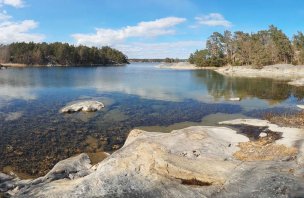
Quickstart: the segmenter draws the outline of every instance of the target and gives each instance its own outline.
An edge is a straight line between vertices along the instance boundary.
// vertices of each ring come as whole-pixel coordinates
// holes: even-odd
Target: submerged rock
[[[88,112],[92,112],[100,110],[105,107],[104,106],[103,103],[96,101],[80,101],[82,102],[78,102],[71,105],[69,105],[61,109],[61,113],[72,113],[80,111]]]
[[[255,160],[249,161],[236,159],[234,154],[240,151],[239,144],[250,143],[249,138],[232,129],[224,127],[209,127],[197,126],[174,131],[167,133],[147,132],[135,129],[131,131],[123,147],[95,166],[91,166],[88,156],[84,154],[59,162],[45,177],[39,178],[26,185],[17,186],[17,190],[9,192],[16,197],[24,197],[28,196],[35,197],[277,197],[304,196],[304,182],[302,172],[303,167],[298,165],[294,159],[284,160],[269,160],[265,161]],[[299,176],[294,176],[293,172],[297,172]],[[248,120],[245,123],[255,123]],[[265,121],[261,124],[270,124]]]
[[[5,118],[5,121],[12,121],[17,120],[21,117],[23,113],[21,112],[10,112],[12,113],[8,113]]]

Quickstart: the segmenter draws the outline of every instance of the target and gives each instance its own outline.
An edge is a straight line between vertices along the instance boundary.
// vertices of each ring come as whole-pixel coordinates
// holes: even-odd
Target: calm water
[[[166,131],[191,125],[214,124],[218,121],[238,117],[261,117],[267,112],[280,113],[286,113],[297,111],[296,104],[303,103],[304,89],[290,86],[285,82],[265,79],[228,78],[211,71],[186,71],[164,70],[156,68],[156,64],[147,64],[138,63],[120,67],[75,67],[63,68],[59,67],[47,68],[17,68],[0,70],[0,169],[8,170],[12,169],[16,171],[33,175],[42,175],[58,161],[81,152],[86,152],[95,158],[102,151],[112,151],[120,147],[124,142],[129,131],[134,128],[143,128],[147,130],[156,130]],[[93,113],[80,113],[65,115],[58,113],[61,108],[72,101],[91,99],[98,100],[104,103],[106,107],[102,111]],[[236,102],[230,102],[229,97],[239,97],[243,100]]]

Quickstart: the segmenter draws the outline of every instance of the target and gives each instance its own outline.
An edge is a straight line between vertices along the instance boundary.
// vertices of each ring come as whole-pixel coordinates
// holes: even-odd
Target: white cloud
[[[204,16],[196,17],[197,24],[202,25],[212,26],[216,26],[231,27],[232,25],[232,23],[224,18],[224,16],[218,13],[211,13],[211,14]]]
[[[39,42],[43,40],[45,35],[39,34],[30,33],[31,30],[37,28],[38,24],[37,22],[33,20],[13,21],[12,19],[13,17],[9,15],[6,11],[7,10],[1,10],[0,8],[0,43],[3,44],[8,44],[14,42],[28,42],[32,41],[35,42]],[[4,5],[10,5],[16,7],[22,7],[24,4],[22,0],[0,0],[0,7]]]
[[[5,4],[3,5],[8,5],[19,8],[19,7],[23,7],[24,5],[24,4],[23,0],[0,0],[0,5],[3,4],[1,5]]]
[[[38,23],[32,20],[25,20],[21,22],[2,21],[0,24],[0,40],[2,44],[6,44],[14,42],[31,42],[29,41],[39,42],[43,40],[44,36],[40,34],[35,34],[29,33],[29,31],[37,27]]]
[[[204,42],[202,41],[180,41],[178,42],[173,42],[151,43],[131,43],[114,45],[113,48],[114,47],[120,50],[124,53],[128,55],[129,58],[164,58],[168,57],[175,58],[188,58],[190,54],[191,53],[195,51],[196,49],[200,49],[204,48]]]
[[[169,17],[163,18],[152,21],[138,23],[136,26],[130,26],[124,27],[120,29],[105,29],[101,28],[97,29],[95,34],[73,34],[72,36],[76,41],[77,44],[82,44],[92,46],[97,46],[110,45],[118,43],[122,43],[125,39],[134,37],[138,38],[145,37],[154,37],[164,35],[168,35],[176,33],[173,27],[186,21],[186,18]]]

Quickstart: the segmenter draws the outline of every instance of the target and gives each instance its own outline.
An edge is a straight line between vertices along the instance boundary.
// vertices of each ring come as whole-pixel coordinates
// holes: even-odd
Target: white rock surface
[[[96,101],[80,101],[82,102],[78,102],[71,105],[69,105],[61,109],[61,113],[71,113],[81,111],[88,112],[92,112],[100,110],[105,107],[104,106],[103,103]]]
[[[263,132],[261,133],[260,133],[259,137],[266,137],[267,135],[268,134]]]
[[[261,69],[256,69],[251,66],[229,66],[221,67],[215,70],[217,72],[226,75],[240,77],[259,77],[272,78],[276,78],[284,80],[290,80],[303,78],[304,74],[304,66],[297,66],[286,64],[276,64],[278,65],[273,65],[265,66]]]
[[[298,108],[303,109],[304,109],[304,105],[297,105]]]
[[[197,65],[191,64],[188,62],[180,62],[178,63],[163,63],[159,65],[156,66],[157,68],[166,69],[183,70],[195,70],[200,68],[195,66]]]
[[[240,101],[242,99],[238,97],[233,97],[235,98],[231,98],[228,100],[233,101]]]
[[[123,147],[100,163],[92,168],[89,162],[88,156],[84,154],[59,162],[45,177],[34,180],[29,184],[18,185],[11,193],[16,197],[181,197],[290,197],[287,195],[300,195],[304,181],[287,172],[281,172],[283,168],[297,170],[295,161],[279,162],[244,162],[234,159],[233,154],[239,150],[238,143],[250,141],[249,139],[233,130],[225,127],[207,127],[197,126],[174,131],[170,133],[147,132],[135,129],[131,131]],[[255,123],[259,120],[247,121],[245,123]],[[261,121],[264,125],[269,123]],[[232,123],[240,123],[239,120]]]
[[[279,64],[266,66],[260,69],[257,69],[252,66],[235,66],[213,67],[198,67],[192,64],[185,62],[180,63],[164,63],[157,66],[158,68],[178,70],[213,70],[223,75],[237,77],[254,78],[258,77],[265,78],[270,78],[282,80],[289,80],[288,84],[295,86],[304,86],[304,65]]]
[[[298,66],[287,64],[276,64],[278,65],[273,65],[265,66],[261,69],[256,69],[251,66],[227,66],[214,69],[215,71],[219,73],[227,76],[256,78],[254,77],[270,78],[282,80],[286,80],[291,81],[287,83],[294,86],[304,86],[304,66],[302,65],[296,65]]]

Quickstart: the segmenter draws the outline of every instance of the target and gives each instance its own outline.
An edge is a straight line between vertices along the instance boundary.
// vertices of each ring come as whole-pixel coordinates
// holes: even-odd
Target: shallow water
[[[290,86],[285,82],[267,79],[228,78],[211,71],[200,70],[196,71],[184,71],[157,69],[156,64],[146,63],[137,63],[119,67],[70,67],[34,68],[13,68],[0,71],[0,170],[6,167],[12,167],[15,171],[35,175],[42,175],[58,161],[81,152],[98,153],[105,151],[111,152],[122,146],[130,130],[134,128],[142,128],[146,130],[167,132],[176,129],[194,125],[215,125],[218,121],[240,117],[262,117],[266,112],[285,113],[297,111],[296,104],[303,103],[304,89]],[[79,113],[64,115],[59,113],[60,108],[71,102],[86,99],[99,100],[105,104],[105,108],[98,112],[92,113]],[[240,97],[242,101],[232,102],[228,100],[232,97]]]

